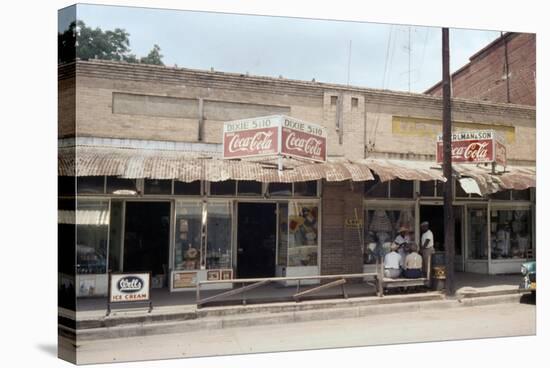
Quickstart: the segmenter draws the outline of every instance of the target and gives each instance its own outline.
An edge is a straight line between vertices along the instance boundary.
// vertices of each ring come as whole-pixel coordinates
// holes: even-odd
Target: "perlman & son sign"
[[[224,122],[223,139],[223,158],[228,159],[251,157],[280,155],[301,158],[325,163],[327,155],[327,134],[326,129],[318,125],[282,115],[270,116]]]
[[[457,163],[495,163],[499,165],[506,166],[506,147],[502,138],[492,130],[484,130],[482,131],[476,131],[456,132],[452,134],[451,152],[452,162]],[[436,146],[436,162],[440,164],[443,163],[443,146],[442,135],[438,135]]]

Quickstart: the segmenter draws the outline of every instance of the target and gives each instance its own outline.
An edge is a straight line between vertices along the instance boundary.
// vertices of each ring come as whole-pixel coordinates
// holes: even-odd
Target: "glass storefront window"
[[[75,218],[76,222],[77,265],[77,273],[82,274],[101,274],[106,273],[107,248],[109,221],[109,201],[99,201],[77,200],[77,209]]]
[[[174,265],[176,270],[196,270],[200,268],[200,256],[202,228],[202,212],[203,206],[202,202],[194,202],[176,201],[175,210],[176,214],[175,231]]]
[[[105,176],[83,176],[81,177],[77,177],[77,194],[103,194],[105,189]]]
[[[279,232],[278,237],[278,244],[277,265],[282,266],[287,266],[288,244],[288,203],[279,203],[278,224],[278,228]]]
[[[530,199],[530,189],[527,189],[523,190],[512,190],[512,199],[514,200],[518,200],[529,201]]]
[[[262,183],[257,181],[239,181],[237,182],[238,188],[238,195],[249,196],[258,196],[263,194],[262,191]]]
[[[307,181],[305,182],[295,182],[294,185],[294,195],[297,196],[310,196],[314,197],[317,196],[317,181]]]
[[[230,200],[223,202],[218,202],[208,203],[207,208],[207,232],[206,263],[206,269],[232,268],[231,259],[231,237],[232,233],[231,204]]]
[[[527,258],[532,249],[531,232],[531,223],[530,219],[531,211],[528,209],[493,209],[491,212],[491,259]]]
[[[201,195],[201,182],[199,181],[195,181],[187,183],[187,182],[174,181],[174,195],[192,195],[197,196]]]
[[[388,186],[388,182],[381,182],[376,174],[375,179],[371,180],[365,182],[365,197],[370,198],[388,198],[389,190]]]
[[[107,176],[107,194],[124,195],[135,195],[138,193],[137,184],[135,179],[128,179],[120,178],[112,176]]]
[[[210,195],[229,195],[234,196],[236,192],[236,181],[234,180],[228,180],[226,181],[214,182],[210,182]]]
[[[145,179],[144,182],[144,194],[148,195],[170,195],[172,192],[172,180]]]
[[[468,240],[467,244],[468,250],[468,258],[475,260],[483,260],[488,258],[487,251],[487,209],[483,208],[468,208],[468,222],[469,226],[468,233]]]
[[[391,198],[413,198],[414,192],[414,182],[409,180],[394,179],[390,181],[390,194]]]
[[[363,260],[363,264],[375,264],[377,257],[382,257],[390,251],[391,244],[397,236],[400,228],[406,228],[408,232],[408,237],[412,242],[414,239],[414,228],[415,224],[414,207],[412,206],[388,208],[369,208],[365,209],[364,243]]]
[[[317,204],[311,204],[291,202],[289,211],[288,258],[288,266],[317,266],[318,244],[318,233],[319,235],[318,221],[319,213]]]
[[[291,196],[292,194],[292,183],[269,183],[268,188],[268,193],[272,196]]]
[[[488,196],[492,199],[499,200],[510,200],[511,198],[511,194],[510,190],[505,190],[503,191],[499,191],[491,194]]]

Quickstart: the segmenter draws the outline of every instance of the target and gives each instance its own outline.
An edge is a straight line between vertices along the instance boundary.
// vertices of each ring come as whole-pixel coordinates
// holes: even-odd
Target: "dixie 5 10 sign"
[[[459,163],[490,163],[494,162],[500,165],[506,166],[506,147],[502,138],[490,129],[486,131],[477,131],[457,132],[452,134],[451,141],[451,154],[452,162]],[[443,148],[442,135],[438,135],[436,146],[436,163],[443,163]]]
[[[326,140],[327,136],[326,129],[318,125],[282,115],[269,116],[228,122],[224,123],[223,140],[223,158],[227,159],[273,155],[283,155],[308,159],[314,161],[325,162],[327,154]]]

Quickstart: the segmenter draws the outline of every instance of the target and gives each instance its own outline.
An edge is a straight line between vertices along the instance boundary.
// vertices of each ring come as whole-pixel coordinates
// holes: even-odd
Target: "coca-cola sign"
[[[223,148],[223,157],[228,159],[270,155],[283,155],[303,158],[322,162],[326,161],[326,130],[321,126],[281,115],[270,116],[234,121],[224,123]]]
[[[284,117],[282,124],[282,144],[281,153],[284,155],[299,157],[322,162],[326,161],[326,130],[320,126],[290,118]]]
[[[506,148],[501,138],[496,135],[494,131],[480,131],[458,132],[452,134],[451,153],[452,162],[459,163],[490,163],[495,162],[502,165],[506,165]],[[443,163],[443,147],[442,136],[439,134],[438,139],[436,153],[436,159],[437,163]]]

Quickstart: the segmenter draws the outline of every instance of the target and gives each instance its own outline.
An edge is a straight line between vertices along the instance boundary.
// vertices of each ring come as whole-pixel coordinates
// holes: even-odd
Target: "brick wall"
[[[485,50],[473,56],[467,66],[452,76],[452,93],[453,97],[484,100],[493,102],[518,104],[536,106],[536,87],[535,82],[536,60],[536,34],[518,33],[512,33],[505,36],[508,52],[509,73],[506,77],[505,68],[505,51],[504,40],[499,40]],[[442,92],[440,84],[425,92],[432,95],[441,96]],[[510,101],[507,100],[507,92],[509,88]]]
[[[347,181],[343,182],[327,182],[323,183],[322,207],[322,225],[321,266],[321,274],[329,274],[362,273],[362,258],[360,236],[358,228],[345,227],[345,219],[354,219],[356,214],[361,221],[363,218],[363,183],[353,183]]]

